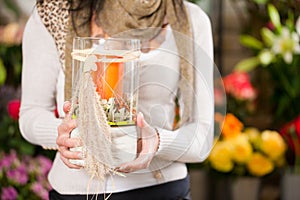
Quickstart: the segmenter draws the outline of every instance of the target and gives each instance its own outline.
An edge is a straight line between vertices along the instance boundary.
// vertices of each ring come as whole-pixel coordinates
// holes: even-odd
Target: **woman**
[[[178,0],[126,0],[91,0],[57,1],[45,0],[39,1],[28,22],[24,33],[23,46],[22,101],[20,116],[20,128],[23,136],[32,143],[42,146],[47,149],[59,149],[49,176],[49,181],[53,189],[50,193],[50,199],[86,199],[87,193],[91,199],[94,193],[105,196],[112,194],[109,199],[189,199],[189,182],[187,170],[185,163],[202,162],[208,155],[212,146],[213,134],[213,104],[212,91],[213,51],[211,27],[210,22],[206,14],[196,5]],[[142,48],[140,78],[139,99],[139,106],[140,112],[137,117],[137,124],[142,135],[139,141],[138,155],[135,160],[117,165],[115,170],[126,174],[125,178],[119,175],[107,176],[103,182],[92,179],[81,166],[71,163],[70,159],[83,159],[82,152],[69,151],[80,143],[79,139],[70,137],[71,132],[77,126],[75,121],[69,116],[70,104],[63,101],[70,99],[70,75],[72,40],[75,36],[96,36],[109,37],[121,33],[130,31],[133,29],[141,30],[133,33],[132,37],[137,37],[141,40]],[[180,121],[174,129],[173,123],[175,114],[174,108],[176,104],[174,98],[179,96]],[[53,111],[57,105],[59,119],[53,115]]]

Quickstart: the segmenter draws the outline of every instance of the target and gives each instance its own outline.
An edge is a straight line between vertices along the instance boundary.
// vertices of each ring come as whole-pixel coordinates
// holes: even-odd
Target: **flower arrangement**
[[[299,102],[300,96],[300,76],[298,75],[300,72],[300,31],[299,24],[300,18],[298,18],[298,25],[296,22],[295,17],[292,11],[288,12],[288,16],[285,22],[282,22],[280,14],[273,4],[269,4],[267,7],[270,21],[265,27],[261,28],[260,33],[260,39],[250,35],[242,35],[240,40],[243,45],[253,50],[254,56],[243,60],[236,65],[235,69],[248,72],[253,70],[260,66],[260,69],[263,70],[269,74],[269,80],[264,80],[269,83],[268,87],[272,88],[272,94],[270,95],[269,104],[272,105],[271,111],[274,116],[273,125],[281,125],[295,118],[300,112],[300,106]]]
[[[9,92],[0,90],[1,94],[2,95],[9,98],[7,104],[6,112],[2,113],[0,120],[0,199],[5,200],[28,199],[36,200],[40,199],[44,200],[48,199],[48,192],[51,188],[48,183],[47,176],[52,164],[51,158],[53,158],[55,152],[46,151],[28,142],[21,136],[18,125],[20,103],[20,99],[13,99],[11,100],[8,94]]]
[[[48,192],[51,188],[47,180],[47,176],[50,169],[52,165],[52,161],[48,158],[40,155],[36,157],[26,156],[18,156],[15,150],[7,154],[3,152],[0,153],[0,196],[2,200],[10,200],[23,199],[40,200],[38,199],[47,200],[48,198]]]
[[[286,149],[286,145],[282,137],[278,132],[271,130],[265,130],[261,132],[257,129],[252,127],[244,128],[244,124],[237,118],[233,114],[229,113],[225,117],[221,136],[216,142],[207,161],[211,169],[220,173],[241,176],[252,176],[261,177],[271,173],[277,168],[283,166],[285,162],[284,156]]]

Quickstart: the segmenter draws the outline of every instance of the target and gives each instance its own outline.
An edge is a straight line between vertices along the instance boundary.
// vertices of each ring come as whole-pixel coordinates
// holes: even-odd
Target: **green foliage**
[[[20,133],[18,125],[18,122],[12,119],[8,116],[4,116],[0,124],[0,150],[7,152],[8,152],[12,149],[14,149],[18,152],[22,152],[24,154],[29,155],[33,155],[35,152],[35,146],[29,143],[25,140],[24,139]]]
[[[25,140],[21,134],[19,128],[18,121],[14,120],[5,113],[1,116],[0,125],[0,152],[4,152],[8,153],[12,150],[15,150],[18,154],[23,155],[28,155],[32,156],[39,155],[43,155],[51,159],[53,159],[55,155],[56,151],[51,151],[45,150],[38,146],[30,143]]]
[[[235,69],[241,71],[247,71],[247,72],[252,70],[256,68],[257,67],[259,63],[259,59],[255,57],[251,57],[253,58],[248,58],[241,61],[235,66]]]
[[[249,35],[241,35],[240,38],[240,43],[247,47],[255,49],[259,49],[263,48],[263,43],[254,37]]]
[[[13,45],[11,46],[2,44],[1,46],[0,44],[0,60],[2,60],[3,68],[4,66],[3,72],[6,71],[6,76],[2,75],[0,77],[3,76],[3,79],[5,79],[5,83],[9,85],[17,86],[20,85],[21,79],[22,58],[21,45]],[[1,69],[1,62],[0,64],[0,71]],[[0,84],[1,86],[1,82],[0,80]]]
[[[6,70],[3,64],[2,59],[0,59],[0,86],[3,85],[6,79]]]
[[[21,12],[19,8],[16,4],[15,1],[9,0],[3,0],[3,1],[5,8],[14,13],[14,14],[17,20],[18,18],[19,20]]]
[[[274,5],[270,4],[269,6],[268,4],[268,14],[272,23],[279,32],[281,30],[281,26],[280,17],[278,10],[276,9]]]
[[[270,0],[253,0],[255,3],[260,4],[265,4]]]

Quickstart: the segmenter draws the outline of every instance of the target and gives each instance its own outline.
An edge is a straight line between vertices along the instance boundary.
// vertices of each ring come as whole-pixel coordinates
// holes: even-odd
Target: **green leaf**
[[[263,48],[263,43],[257,39],[252,36],[246,35],[241,35],[240,38],[240,43],[245,46],[253,49],[257,49],[259,50]]]
[[[21,152],[27,155],[33,155],[35,151],[35,146],[29,143],[25,142],[24,142],[18,147],[20,148],[20,152]]]
[[[286,23],[286,26],[292,31],[296,30],[295,29],[295,28],[294,24],[295,26],[294,22],[295,24],[295,19],[294,15],[290,10],[288,13],[288,17],[285,23]]]
[[[285,113],[283,112],[289,109],[288,108],[292,105],[290,105],[290,100],[288,96],[284,96],[283,94],[283,96],[279,98],[279,100],[278,105],[276,110],[276,114],[275,114],[277,118],[281,118],[279,117],[281,116]]]
[[[4,84],[6,79],[7,73],[3,63],[0,57],[0,86]]]
[[[256,57],[250,57],[252,58],[248,58],[241,61],[235,66],[235,69],[239,71],[250,71],[256,68],[260,63],[259,59]]]
[[[262,28],[261,30],[261,34],[263,42],[268,46],[272,46],[274,42],[275,36],[275,35],[270,29],[266,28]]]
[[[274,5],[270,4],[268,6],[268,12],[270,19],[272,23],[275,27],[277,30],[277,31],[281,32],[281,27],[282,29],[281,25],[280,16],[278,11]]]
[[[300,35],[300,16],[299,16],[296,22],[295,28],[296,32]],[[299,168],[300,168],[300,167],[299,166]]]
[[[253,0],[255,3],[260,4],[265,4],[270,0]]]

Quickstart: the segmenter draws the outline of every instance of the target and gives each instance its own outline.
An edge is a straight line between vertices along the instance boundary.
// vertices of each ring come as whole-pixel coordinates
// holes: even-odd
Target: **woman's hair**
[[[69,0],[70,6],[70,11],[72,18],[73,27],[76,33],[77,28],[86,24],[86,23],[90,23],[90,22],[94,13],[95,14],[97,15],[100,11],[102,6],[102,0]],[[84,9],[86,11],[85,16],[87,16],[86,20],[84,20],[82,24],[77,25],[77,27],[75,26],[74,19],[77,14]]]

